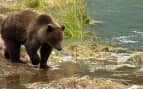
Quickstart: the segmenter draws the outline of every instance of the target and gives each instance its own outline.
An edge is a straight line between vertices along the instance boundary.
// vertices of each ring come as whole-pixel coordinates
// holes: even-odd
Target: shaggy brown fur
[[[2,26],[1,32],[3,40],[4,40],[6,48],[5,51],[5,57],[8,59],[12,59],[12,62],[22,62],[20,59],[20,48],[22,44],[24,45],[29,55],[32,62],[32,64],[37,65],[40,61],[40,68],[48,68],[47,63],[48,58],[53,48],[60,50],[62,49],[61,45],[62,39],[63,41],[64,28],[66,28],[62,25],[57,25],[59,24],[55,23],[52,17],[46,14],[39,14],[35,12],[29,10],[25,10],[25,11],[18,12],[9,14],[7,18],[3,21]],[[40,50],[40,54],[41,58],[38,56],[37,51],[39,48]]]

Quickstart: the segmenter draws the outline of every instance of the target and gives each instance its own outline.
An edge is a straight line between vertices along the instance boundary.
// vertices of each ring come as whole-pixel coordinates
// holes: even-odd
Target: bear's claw
[[[40,63],[40,68],[43,69],[49,69],[50,67],[51,66],[45,65],[41,65]]]
[[[36,61],[32,61],[33,66],[34,65],[38,65],[40,61],[38,60],[34,60]]]

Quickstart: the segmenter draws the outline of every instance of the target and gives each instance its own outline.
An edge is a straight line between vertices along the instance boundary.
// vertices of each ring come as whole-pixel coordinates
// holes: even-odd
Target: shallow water
[[[99,40],[102,43],[113,43],[118,44],[125,47],[134,48],[142,48],[143,46],[143,24],[142,26],[143,20],[143,1],[141,0],[107,0],[87,0],[87,9],[91,17],[92,18],[98,21],[98,20],[103,22],[101,24],[94,27],[91,27],[89,28],[91,32],[94,32],[100,37]]]
[[[78,61],[74,62],[70,61],[60,62],[57,63],[52,65],[51,66],[50,70],[41,70],[36,66],[28,65],[10,64],[10,70],[8,75],[0,73],[0,88],[17,89],[26,89],[26,85],[29,84],[39,82],[48,83],[52,81],[53,80],[61,79],[62,78],[75,76],[77,77],[81,77],[87,75],[91,76],[89,77],[100,78],[105,78],[114,80],[127,84],[129,83],[134,84],[143,84],[143,75],[142,77],[143,70],[141,71],[139,71],[140,68],[132,66],[128,66],[118,67],[118,65],[106,63],[103,61],[95,61],[90,60],[86,61]]]

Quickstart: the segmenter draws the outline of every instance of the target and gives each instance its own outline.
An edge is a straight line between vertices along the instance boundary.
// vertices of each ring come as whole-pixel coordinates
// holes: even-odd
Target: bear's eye
[[[50,32],[54,31],[53,30],[52,26],[48,25],[47,31]]]

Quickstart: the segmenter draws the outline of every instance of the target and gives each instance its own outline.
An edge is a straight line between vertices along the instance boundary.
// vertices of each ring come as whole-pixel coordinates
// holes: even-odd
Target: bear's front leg
[[[42,46],[40,50],[41,59],[40,64],[40,68],[47,69],[50,67],[47,65],[47,61],[51,53],[52,49],[52,47],[48,46],[50,45],[45,44],[43,45]]]
[[[26,46],[26,50],[28,54],[29,55],[33,65],[35,65],[39,64],[40,60],[39,56],[38,55],[37,51],[39,47],[31,46]]]

